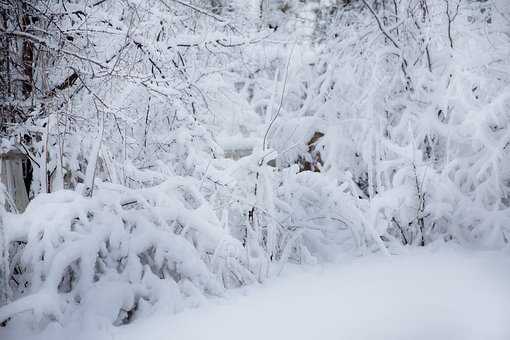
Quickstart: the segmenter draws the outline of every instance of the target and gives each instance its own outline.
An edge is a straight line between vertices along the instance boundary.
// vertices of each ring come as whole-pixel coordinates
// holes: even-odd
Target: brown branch
[[[73,72],[71,75],[66,78],[63,82],[56,86],[51,90],[47,93],[46,97],[52,97],[56,95],[56,91],[59,90],[63,90],[72,86],[73,86],[77,79],[79,78],[77,72]]]

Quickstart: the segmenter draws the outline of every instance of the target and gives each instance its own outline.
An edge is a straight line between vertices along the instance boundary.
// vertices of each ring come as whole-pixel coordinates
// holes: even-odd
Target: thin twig
[[[368,4],[366,0],[362,0],[362,1],[367,8],[371,13],[375,19],[381,32],[386,36],[397,49],[400,49],[399,45],[397,43],[393,38],[386,30],[383,25],[380,19],[372,7]]]
[[[281,111],[283,104],[284,97],[286,90],[287,83],[290,63],[295,46],[295,44],[294,44],[289,54],[289,55],[286,66],[286,70],[282,92],[280,99],[280,101],[279,106],[275,115],[271,120],[265,132],[263,140],[263,152],[266,148],[266,141],[270,130],[272,126],[278,117]]]
[[[218,21],[224,23],[228,21],[222,17],[217,15],[197,6],[187,2],[180,0],[169,0],[175,2],[181,5],[189,8],[197,12],[210,17]],[[171,10],[173,9],[163,0],[159,0],[164,6]]]

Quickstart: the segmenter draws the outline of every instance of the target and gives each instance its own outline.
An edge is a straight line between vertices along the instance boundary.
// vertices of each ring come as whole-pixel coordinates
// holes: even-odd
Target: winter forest
[[[510,0],[0,0],[0,339],[195,340],[393,339],[510,340]]]

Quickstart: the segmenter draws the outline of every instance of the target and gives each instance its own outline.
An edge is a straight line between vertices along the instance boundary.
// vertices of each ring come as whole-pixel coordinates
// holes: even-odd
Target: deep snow
[[[373,255],[352,259],[344,259],[333,264],[311,267],[288,267],[282,276],[264,284],[231,291],[226,297],[209,300],[196,309],[187,310],[176,315],[156,315],[119,328],[86,329],[77,325],[63,329],[56,326],[50,327],[42,334],[29,336],[29,331],[14,328],[0,329],[0,340],[40,339],[57,340],[61,339],[120,340],[207,340],[314,339],[329,340],[386,339],[504,340],[510,339],[510,253],[506,251],[471,251],[449,247],[436,249],[430,247],[387,257]]]

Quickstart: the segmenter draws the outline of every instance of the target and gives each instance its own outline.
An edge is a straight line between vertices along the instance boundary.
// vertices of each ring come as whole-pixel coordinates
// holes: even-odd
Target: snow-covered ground
[[[317,339],[354,340],[358,339],[455,340],[510,340],[510,252],[471,251],[448,247],[439,249],[427,248],[389,257],[374,255],[352,259],[344,259],[334,264],[312,267],[289,267],[280,277],[265,284],[231,291],[227,297],[209,300],[197,308],[174,315],[157,315],[122,327],[102,329],[84,329],[78,326],[65,329],[50,327],[42,335],[30,336],[26,330],[8,328],[0,330],[0,340],[44,339],[53,340],[65,339],[82,340],[206,340]]]

